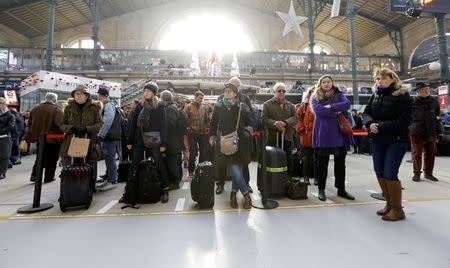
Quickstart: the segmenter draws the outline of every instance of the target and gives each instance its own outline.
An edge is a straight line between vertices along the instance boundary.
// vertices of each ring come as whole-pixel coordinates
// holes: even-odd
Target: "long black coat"
[[[184,133],[180,133],[178,123],[179,123],[178,118],[179,110],[173,102],[166,104],[167,133],[167,153],[180,153],[183,148],[183,139]]]
[[[412,105],[412,100],[407,90],[403,88],[397,89],[390,88],[382,92],[376,92],[371,96],[363,114],[363,123],[369,131],[371,123],[378,123],[379,134],[369,133],[374,142],[388,144],[388,143],[403,142],[409,142],[409,131],[408,129],[411,121]]]
[[[426,97],[418,97],[414,99],[413,105],[412,116],[412,120],[410,128],[410,133],[412,136],[427,137],[436,137],[438,133],[437,132],[438,118],[440,114],[440,109],[439,104],[435,98],[430,96]]]
[[[225,107],[223,100],[221,100],[215,104],[210,125],[210,135],[217,137],[218,140],[220,136],[226,135],[231,133],[236,130],[236,126],[239,110],[239,105],[242,104],[241,116],[238,128],[238,136],[239,140],[238,147],[238,153],[228,156],[221,153],[219,155],[219,161],[220,161],[226,164],[248,164],[251,160],[251,135],[244,129],[252,125],[253,121],[249,107],[244,103],[238,102],[229,108]]]
[[[15,132],[15,118],[13,114],[9,111],[8,111],[1,115],[0,116],[0,135],[10,134],[13,132]]]

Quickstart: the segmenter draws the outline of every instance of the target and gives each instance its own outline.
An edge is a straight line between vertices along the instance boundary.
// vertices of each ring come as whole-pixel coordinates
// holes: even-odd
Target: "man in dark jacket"
[[[117,166],[115,160],[117,149],[122,136],[121,129],[121,118],[114,103],[109,97],[109,93],[108,89],[100,87],[98,91],[99,100],[103,103],[102,116],[103,124],[98,134],[98,139],[102,141],[102,149],[104,153],[106,168],[106,177],[104,182],[98,186],[98,190],[105,191],[114,188],[117,180]]]
[[[19,148],[20,139],[24,132],[25,128],[24,123],[24,119],[21,114],[14,109],[16,108],[13,108],[9,111],[13,114],[15,118],[15,129],[16,130],[11,133],[11,141],[10,160],[10,164],[12,165],[16,165],[21,164],[21,156]]]
[[[183,149],[183,137],[186,135],[187,129],[181,129],[179,115],[180,117],[180,112],[173,100],[173,94],[168,90],[164,90],[160,95],[162,103],[165,105],[166,109],[167,131],[167,144],[166,153],[164,159],[164,163],[166,167],[168,175],[169,183],[169,189],[172,190],[180,188],[179,184],[183,175],[180,173],[181,167],[181,152]]]
[[[352,129],[361,130],[363,129],[363,125],[361,116],[356,109],[353,109],[351,110],[353,119],[355,122],[355,127]],[[359,150],[359,149],[361,145],[361,137],[357,136],[355,136],[355,144],[353,145],[354,149],[354,152],[352,153],[356,154],[360,153]]]
[[[430,96],[430,89],[428,84],[421,82],[416,84],[415,91],[417,92],[417,96],[413,102],[412,121],[410,128],[411,142],[411,152],[413,161],[414,175],[412,180],[416,182],[420,181],[420,177],[422,166],[422,155],[424,152],[424,165],[423,170],[425,174],[425,178],[435,182],[439,180],[433,175],[437,138],[438,134],[437,131],[439,122],[440,110],[439,105],[436,99]]]
[[[28,124],[28,130],[25,136],[25,140],[30,143],[36,143],[38,147],[42,145],[39,144],[39,135],[42,133],[56,134],[61,132],[60,128],[63,118],[63,111],[56,105],[57,95],[53,93],[47,93],[45,97],[45,101],[33,109],[30,113]],[[46,141],[45,148],[45,159],[43,159],[43,166],[45,170],[44,182],[50,182],[54,180],[55,172],[61,144],[60,140],[52,140],[50,139]],[[34,182],[37,170],[36,169],[36,164],[37,156],[31,174],[30,181]]]
[[[0,97],[0,180],[5,178],[8,167],[9,159],[9,150],[11,139],[11,132],[15,131],[15,119],[9,110],[7,106],[6,99]]]

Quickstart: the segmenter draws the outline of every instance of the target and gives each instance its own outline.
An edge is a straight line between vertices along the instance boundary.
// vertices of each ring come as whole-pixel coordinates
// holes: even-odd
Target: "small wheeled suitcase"
[[[137,187],[138,185],[137,195],[138,203],[144,204],[147,203],[156,203],[160,200],[162,192],[160,179],[156,164],[153,158],[150,157],[141,161],[139,165],[138,176],[138,180]]]
[[[74,164],[64,167],[61,172],[60,178],[61,178],[59,203],[61,211],[66,212],[67,208],[82,207],[85,209],[89,208],[93,198],[94,186],[93,182],[95,173],[93,166],[85,163],[81,163],[79,164]]]
[[[199,163],[196,168],[194,172],[194,176],[191,182],[191,196],[193,200],[197,202],[200,208],[204,209],[208,209],[213,208],[214,204],[214,184],[215,184],[213,175],[214,171],[213,166],[211,162],[205,161],[206,162]]]
[[[284,196],[286,192],[286,184],[288,179],[287,168],[287,162],[286,155],[283,149],[284,145],[284,132],[281,139],[282,148],[274,147],[270,146],[266,146],[266,176],[268,188],[264,190],[268,197],[280,196]],[[263,186],[261,164],[261,156],[259,156],[257,178],[257,185],[260,192],[264,191],[263,190]],[[277,135],[277,145],[278,143],[278,133]]]
[[[121,162],[119,163],[117,172],[118,176],[118,178],[117,182],[121,183],[122,182],[127,182],[130,175],[132,162],[128,160],[127,161]]]

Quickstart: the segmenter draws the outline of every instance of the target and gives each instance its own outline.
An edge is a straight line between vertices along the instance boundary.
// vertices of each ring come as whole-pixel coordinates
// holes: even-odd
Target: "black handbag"
[[[286,196],[290,199],[296,200],[301,199],[308,199],[307,190],[308,192],[308,184],[297,179],[293,178],[289,179],[286,185]]]

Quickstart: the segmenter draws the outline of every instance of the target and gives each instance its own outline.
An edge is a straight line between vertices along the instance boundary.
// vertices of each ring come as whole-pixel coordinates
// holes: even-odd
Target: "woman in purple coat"
[[[342,112],[348,112],[350,106],[350,102],[340,90],[333,85],[332,77],[328,75],[324,75],[319,79],[314,93],[311,98],[312,107],[315,117],[312,139],[312,146],[315,152],[315,158],[316,162],[315,169],[315,174],[318,181],[318,198],[322,201],[326,200],[325,190],[328,167],[329,157],[332,153],[334,157],[335,186],[338,190],[337,194],[341,197],[350,200],[354,200],[354,197],[345,190],[345,160],[348,146],[354,143],[352,136],[347,136],[341,133],[337,119],[337,115]]]

